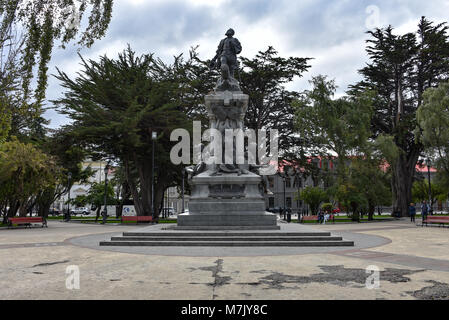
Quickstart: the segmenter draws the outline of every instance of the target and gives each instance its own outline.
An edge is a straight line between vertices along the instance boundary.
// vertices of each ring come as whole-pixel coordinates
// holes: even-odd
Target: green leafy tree
[[[293,103],[295,110],[295,121],[297,133],[307,142],[309,154],[315,156],[319,155],[328,159],[336,154],[338,156],[333,160],[336,164],[336,169],[338,182],[344,181],[345,177],[345,169],[347,157],[358,155],[360,150],[367,142],[370,132],[370,122],[372,114],[371,109],[371,100],[368,94],[361,95],[357,97],[344,97],[337,99],[333,99],[336,89],[334,81],[329,81],[323,76],[313,77],[311,83],[313,86],[312,90],[304,92],[300,98]]]
[[[328,200],[328,194],[321,188],[308,186],[301,191],[299,195],[299,199],[303,200],[305,203],[309,205],[311,211],[314,215],[318,214],[318,211],[320,207],[321,203]],[[298,200],[298,197],[296,197],[295,200]]]
[[[112,184],[116,186],[115,191],[115,197],[117,202],[116,209],[116,218],[122,217],[123,208],[126,202],[129,201],[132,195],[129,185],[126,179],[124,168],[120,166],[115,169],[114,176],[112,180]]]
[[[32,145],[19,142],[17,138],[0,145],[0,205],[4,212],[4,216],[15,216],[18,211],[21,216],[25,215],[34,201],[40,190],[44,189],[55,184],[60,174],[60,169],[56,164],[53,158],[43,153]]]
[[[20,55],[21,67],[24,73],[22,84],[25,101],[30,94],[30,85],[33,78],[33,67],[37,66],[37,86],[35,92],[35,99],[38,106],[44,100],[47,83],[48,64],[51,58],[52,50],[57,40],[63,47],[76,38],[77,34],[81,34],[78,45],[90,47],[98,39],[104,36],[110,22],[112,14],[112,0],[66,0],[62,1],[46,0],[1,0],[0,5],[0,35],[7,34],[12,30],[25,30],[24,47]],[[81,30],[81,20],[88,12],[88,21],[85,29]]]
[[[250,129],[257,131],[259,129],[277,129],[279,133],[279,149],[284,152],[284,158],[288,152],[292,152],[292,146],[297,145],[298,138],[294,134],[294,114],[291,102],[297,97],[297,93],[285,89],[284,85],[293,81],[295,77],[300,78],[310,67],[309,63],[310,58],[292,57],[286,58],[280,57],[275,49],[271,46],[265,51],[259,51],[257,55],[251,59],[243,57],[240,58],[242,65],[239,72],[241,88],[244,93],[249,95],[249,103],[247,112],[245,116],[245,125]]]
[[[429,192],[429,184],[426,178],[421,180],[415,181],[413,185],[412,192],[412,200],[417,203],[422,202],[425,200],[429,200],[430,197]],[[436,182],[431,182],[432,202],[433,204],[437,201],[442,202],[448,199],[448,194],[449,190],[448,190],[447,186],[441,184]]]
[[[88,204],[88,200],[87,195],[77,195],[75,198],[70,200],[70,204],[71,206],[80,207],[84,207]]]
[[[367,41],[366,51],[370,60],[366,67],[358,71],[364,79],[350,88],[350,94],[358,95],[360,91],[370,90],[375,92],[374,105],[374,115],[371,122],[373,133],[373,138],[381,137],[385,141],[393,142],[396,155],[390,162],[392,173],[393,209],[403,215],[407,214],[412,195],[412,183],[417,161],[424,148],[413,132],[416,125],[416,111],[422,105],[424,92],[427,88],[435,87],[443,80],[449,78],[449,61],[447,57],[449,52],[448,27],[444,23],[435,25],[424,17],[419,21],[417,33],[395,34],[392,26],[367,32],[371,36]]]
[[[50,185],[46,188],[39,190],[36,200],[36,204],[38,207],[38,214],[41,216],[47,216],[52,204],[63,195],[67,193],[74,183],[86,183],[93,174],[91,167],[83,168],[82,163],[87,156],[87,151],[83,143],[79,143],[71,133],[70,125],[56,130],[52,130],[38,143],[41,150],[52,157],[61,170],[61,174],[57,178],[54,184]],[[71,175],[70,182],[68,176],[69,171]]]
[[[359,206],[368,212],[368,220],[373,220],[376,205],[391,205],[391,189],[389,181],[389,174],[381,169],[384,160],[375,157],[368,153],[363,156],[352,159],[349,171],[350,175],[349,180],[352,186],[354,186],[360,202]]]
[[[94,181],[91,185],[86,197],[81,199],[86,204],[90,204],[96,207],[96,220],[97,222],[100,215],[102,205],[104,209],[105,187],[105,182],[98,183]],[[115,205],[116,201],[114,191],[114,187],[112,183],[108,183],[106,190],[106,197],[107,205]]]
[[[337,198],[346,210],[351,213],[352,219],[354,221],[360,221],[359,213],[360,208],[367,205],[367,200],[365,196],[361,190],[349,180],[348,180],[343,183],[338,185],[338,188],[335,194]]]
[[[437,88],[430,88],[426,90],[423,96],[423,103],[419,108],[417,112],[417,126],[415,133],[430,153],[436,155],[436,166],[438,170],[438,179],[449,188],[449,83],[445,82],[440,84]]]

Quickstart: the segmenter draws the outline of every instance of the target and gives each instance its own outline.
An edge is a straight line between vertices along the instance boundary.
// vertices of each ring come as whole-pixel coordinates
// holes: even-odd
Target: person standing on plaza
[[[422,220],[423,222],[427,219],[428,211],[429,211],[428,208],[427,202],[425,199],[422,204],[421,209]]]
[[[409,212],[411,220],[411,222],[415,222],[416,210],[415,204],[413,203],[411,203],[409,208]]]

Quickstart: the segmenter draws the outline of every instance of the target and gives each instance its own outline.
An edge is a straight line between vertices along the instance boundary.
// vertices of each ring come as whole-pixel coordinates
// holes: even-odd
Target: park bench
[[[422,225],[423,227],[425,223],[427,227],[428,223],[432,224],[440,224],[440,226],[445,224],[449,224],[449,216],[427,216],[425,220],[423,220]]]
[[[131,222],[135,222],[136,224],[140,222],[144,222],[149,223],[154,221],[152,216],[122,216],[121,219],[122,224],[125,221]]]
[[[314,221],[318,222],[318,215],[313,215],[309,216],[301,216],[301,223],[304,223],[304,221]],[[335,217],[332,213],[329,217],[330,218],[326,221],[333,221],[331,222],[335,223]]]
[[[12,227],[14,225],[23,225],[31,227],[32,223],[41,223],[42,225],[42,227],[48,227],[47,224],[47,220],[42,217],[10,217],[12,218],[8,218],[8,227]]]

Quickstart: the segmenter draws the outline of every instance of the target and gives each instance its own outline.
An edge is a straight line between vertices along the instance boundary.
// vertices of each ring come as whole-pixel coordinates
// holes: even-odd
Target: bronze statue
[[[220,69],[221,73],[221,78],[217,84],[216,90],[222,91],[226,90],[233,91],[241,91],[237,80],[235,80],[234,74],[238,67],[237,58],[237,54],[241,53],[242,47],[238,39],[234,38],[233,37],[235,33],[233,29],[229,29],[226,33],[227,38],[221,40],[217,50],[216,55],[212,60],[210,64],[210,68],[216,68]]]

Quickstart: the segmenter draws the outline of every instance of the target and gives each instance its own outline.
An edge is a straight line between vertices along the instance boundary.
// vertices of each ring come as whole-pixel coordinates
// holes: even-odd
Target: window
[[[269,197],[269,208],[274,208],[274,197]]]
[[[286,188],[291,188],[291,179],[290,178],[286,178]]]
[[[287,197],[286,200],[286,204],[287,208],[291,208],[292,206],[292,199],[291,197]]]
[[[297,188],[301,188],[302,186],[302,181],[300,177],[295,177],[294,180],[294,187]]]

